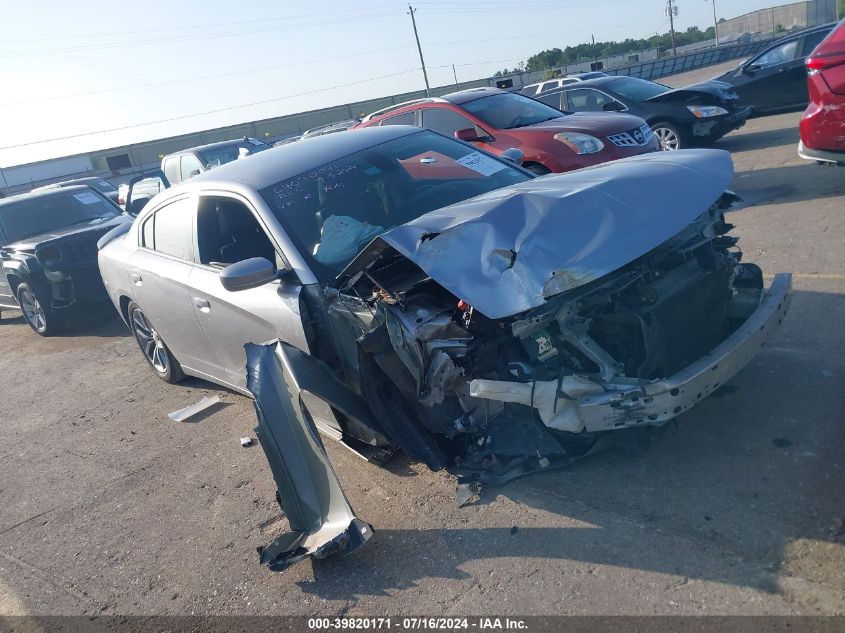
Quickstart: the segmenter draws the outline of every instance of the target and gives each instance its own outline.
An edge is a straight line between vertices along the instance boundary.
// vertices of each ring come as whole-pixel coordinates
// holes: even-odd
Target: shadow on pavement
[[[764,130],[753,132],[729,134],[721,139],[715,144],[716,148],[733,152],[758,150],[786,145],[793,145],[797,148],[799,137],[797,126],[789,126],[780,129]]]
[[[501,521],[497,495],[534,510],[514,526],[425,529],[378,529],[369,546],[347,558],[314,562],[314,582],[299,582],[302,591],[327,599],[352,599],[366,595],[384,595],[419,584],[426,578],[465,579],[478,572],[469,563],[493,558],[508,566],[518,559],[542,559],[546,570],[572,561],[650,571],[779,593],[778,575],[819,575],[829,586],[845,591],[841,570],[845,560],[845,522],[841,516],[845,492],[840,480],[845,458],[845,391],[840,386],[845,374],[845,321],[830,319],[845,312],[845,294],[797,291],[782,330],[766,349],[716,397],[710,397],[665,430],[650,449],[636,452],[613,449],[577,463],[564,470],[534,475],[482,492],[483,513],[472,507],[459,510],[465,521]],[[829,547],[829,556],[807,553]],[[359,502],[362,519],[368,519]]]
[[[736,172],[732,186],[732,190],[739,194],[746,205],[754,205],[767,203],[778,204],[799,202],[839,196],[845,194],[845,182],[842,171],[836,168],[821,166],[814,163],[807,162],[800,164]]]

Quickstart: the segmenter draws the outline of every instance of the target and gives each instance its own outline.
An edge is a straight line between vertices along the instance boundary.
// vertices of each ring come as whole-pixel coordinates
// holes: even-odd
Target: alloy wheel
[[[43,308],[38,300],[30,289],[22,289],[19,299],[20,306],[25,318],[32,328],[39,332],[45,332],[47,325],[47,321]]]
[[[672,151],[680,148],[680,139],[677,133],[672,129],[664,127],[657,127],[652,130],[659,140],[662,150],[667,151]]]
[[[167,372],[169,365],[168,355],[163,341],[155,329],[150,325],[142,311],[137,308],[132,315],[133,328],[137,342],[148,361],[156,371],[163,374]]]

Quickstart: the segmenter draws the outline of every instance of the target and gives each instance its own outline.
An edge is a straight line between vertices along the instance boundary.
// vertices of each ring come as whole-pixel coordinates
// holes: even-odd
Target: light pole
[[[710,0],[712,3],[713,10],[714,28],[714,32],[715,36],[716,46],[720,46],[719,45],[718,23],[717,19],[716,0]]]
[[[409,4],[409,12],[412,19],[412,23],[415,37],[420,59],[426,87],[426,93],[427,97],[430,97],[430,89],[422,51],[417,30],[415,19],[415,9]]]

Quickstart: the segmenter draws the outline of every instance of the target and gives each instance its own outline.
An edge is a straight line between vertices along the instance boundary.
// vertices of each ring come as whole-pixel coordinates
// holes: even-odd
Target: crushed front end
[[[495,483],[551,466],[566,464],[613,441],[614,431],[662,425],[700,401],[746,366],[779,327],[789,305],[792,276],[779,273],[766,291],[759,267],[744,262],[723,213],[736,199],[726,191],[681,230],[610,272],[583,266],[588,257],[606,262],[629,247],[625,231],[608,236],[576,265],[545,271],[541,299],[535,301],[528,281],[518,286],[507,276],[524,252],[540,247],[526,238],[511,249],[488,248],[502,238],[461,222],[464,232],[449,236],[455,225],[422,235],[421,248],[440,250],[433,254],[446,259],[456,243],[467,249],[467,234],[483,238],[475,245],[485,266],[473,286],[431,274],[444,261],[420,256],[413,262],[398,238],[374,245],[363,265],[340,286],[329,310],[335,324],[348,333],[337,338],[346,375],[356,375],[356,388],[368,403],[388,440],[433,468],[447,467],[469,478]],[[503,304],[522,291],[534,307],[502,317]],[[478,290],[497,274],[502,275],[500,298]],[[606,224],[621,227],[622,212],[606,219]],[[475,272],[458,269],[455,274],[471,280]],[[466,293],[449,291],[462,283]],[[490,214],[479,215],[489,228]],[[528,206],[525,198],[519,198],[520,209]],[[548,205],[542,219],[555,209]]]

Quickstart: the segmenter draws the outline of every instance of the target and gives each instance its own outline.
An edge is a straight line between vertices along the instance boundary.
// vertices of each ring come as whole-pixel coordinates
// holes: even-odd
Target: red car
[[[845,164],[845,20],[843,20],[834,29],[813,51],[805,62],[807,68],[810,102],[800,121],[800,139],[798,153],[803,158],[818,161]]]
[[[492,88],[476,88],[448,94],[442,97],[422,99],[394,105],[366,116],[357,127],[384,125],[411,125],[427,128],[473,144],[498,155],[510,148],[516,148],[524,152],[523,167],[537,174],[566,171],[659,150],[659,142],[642,118],[617,112],[565,113],[543,103],[519,94]]]

